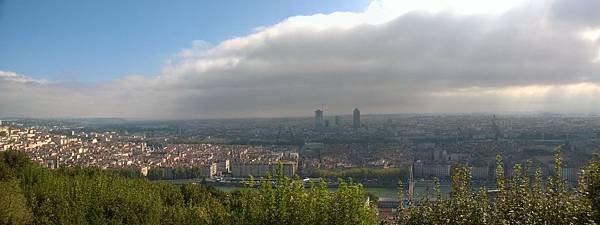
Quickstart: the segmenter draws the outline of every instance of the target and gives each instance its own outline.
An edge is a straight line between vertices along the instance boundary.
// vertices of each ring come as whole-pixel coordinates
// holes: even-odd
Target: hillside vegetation
[[[497,156],[496,177],[496,184],[498,189],[491,192],[483,188],[478,191],[472,191],[470,183],[471,175],[469,169],[464,167],[459,167],[454,170],[452,178],[452,192],[450,197],[445,198],[440,195],[439,183],[434,186],[432,195],[422,197],[417,205],[410,203],[400,207],[398,217],[398,224],[457,224],[465,225],[476,224],[594,224],[600,220],[600,160],[596,157],[582,170],[579,184],[574,188],[570,188],[560,176],[562,162],[559,150],[555,157],[555,166],[553,174],[544,180],[543,175],[539,169],[533,174],[529,174],[530,168],[530,162],[514,165],[513,172],[507,176],[501,158]],[[401,188],[400,196],[406,196]]]
[[[115,172],[93,168],[65,168],[57,170],[49,170],[31,162],[25,155],[12,151],[0,152],[0,224],[174,224],[246,224],[250,225],[269,224],[380,224],[375,205],[368,197],[361,184],[342,182],[336,192],[328,190],[326,183],[313,184],[307,189],[299,179],[276,175],[271,182],[264,180],[257,185],[229,193],[200,185],[188,184],[180,186],[143,179],[126,178]],[[578,186],[571,188],[560,178],[561,158],[557,151],[554,174],[545,179],[539,170],[534,174],[529,174],[529,164],[515,165],[512,174],[506,175],[502,158],[497,158],[497,191],[491,192],[485,189],[471,190],[470,171],[463,167],[456,168],[453,174],[452,192],[449,198],[441,195],[438,183],[431,193],[401,205],[395,222],[399,224],[594,224],[600,220],[600,159],[596,157],[583,169]],[[402,198],[407,197],[402,185],[398,192]]]
[[[0,224],[130,224],[150,225],[189,224],[299,224],[378,224],[375,206],[367,201],[361,184],[342,183],[338,191],[330,192],[324,182],[305,190],[302,181],[277,175],[272,183],[263,181],[258,188],[248,188],[230,193],[221,192],[212,188],[190,184],[180,186],[159,182],[152,182],[146,179],[130,179],[109,171],[92,168],[68,168],[51,171],[30,162],[26,156],[14,151],[0,152]]]

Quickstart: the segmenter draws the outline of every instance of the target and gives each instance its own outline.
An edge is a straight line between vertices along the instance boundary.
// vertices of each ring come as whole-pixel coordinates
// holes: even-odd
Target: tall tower
[[[315,128],[317,129],[323,127],[324,123],[323,118],[323,111],[321,109],[317,109],[315,112]]]
[[[360,110],[357,108],[355,108],[353,112],[353,128],[355,129],[359,129],[361,125],[360,120]]]
[[[414,160],[410,166],[409,177],[408,183],[409,183],[408,193],[409,203],[411,206],[414,196],[414,185],[415,187],[414,178]]]

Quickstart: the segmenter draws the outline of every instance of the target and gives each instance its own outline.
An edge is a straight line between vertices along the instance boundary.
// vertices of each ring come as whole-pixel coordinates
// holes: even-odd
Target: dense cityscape
[[[546,114],[496,115],[479,114],[467,115],[361,115],[358,108],[352,114],[327,116],[321,109],[315,111],[314,117],[296,118],[235,119],[151,121],[115,119],[3,119],[0,128],[0,149],[24,152],[34,161],[50,169],[65,167],[94,167],[106,169],[131,171],[129,176],[171,181],[177,184],[202,182],[215,187],[239,188],[248,184],[248,178],[260,179],[276,174],[279,167],[287,177],[298,176],[306,180],[316,180],[320,177],[326,178],[330,187],[337,188],[338,178],[352,179],[368,187],[390,189],[374,193],[380,199],[379,210],[383,217],[391,215],[399,203],[394,191],[399,183],[414,179],[421,193],[432,187],[432,178],[440,179],[443,186],[448,187],[453,170],[456,166],[468,166],[476,187],[496,188],[496,156],[504,157],[506,174],[513,174],[511,165],[529,163],[530,175],[538,169],[547,176],[553,174],[555,151],[561,149],[564,161],[559,175],[573,185],[577,183],[581,171],[592,155],[600,150],[600,116],[574,116]],[[370,172],[356,173],[346,171],[366,170]]]
[[[413,165],[414,177],[428,179],[434,177],[449,179],[453,165],[469,165],[473,171],[473,178],[477,180],[492,180],[496,154],[503,156],[507,164],[522,163],[526,160],[532,160],[532,169],[541,168],[547,175],[553,169],[553,154],[557,148],[561,148],[565,157],[565,166],[560,174],[569,181],[576,182],[579,170],[600,147],[600,117],[592,116],[534,115],[370,115],[361,117],[357,108],[353,116],[323,116],[323,111],[317,110],[314,118],[241,119],[229,120],[151,121],[133,121],[113,119],[81,120],[17,119],[3,120],[0,130],[0,148],[4,150],[12,149],[25,152],[35,161],[50,168],[81,166],[91,166],[103,168],[138,168],[145,176],[150,168],[172,169],[178,167],[199,167],[204,177],[261,177],[274,172],[279,163],[283,164],[287,175],[310,176],[316,170],[340,170],[354,168],[407,168]]]

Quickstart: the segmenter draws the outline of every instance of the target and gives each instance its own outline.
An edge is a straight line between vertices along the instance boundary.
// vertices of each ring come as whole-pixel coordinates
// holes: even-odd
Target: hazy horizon
[[[307,114],[301,115],[264,116],[262,117],[258,116],[223,117],[198,117],[178,118],[156,117],[35,117],[13,116],[8,116],[0,117],[0,120],[4,120],[6,121],[27,119],[38,120],[108,120],[112,119],[116,120],[133,121],[176,121],[199,120],[250,120],[255,119],[264,120],[291,119],[305,119],[314,120],[314,113],[307,112]],[[361,116],[364,118],[375,117],[393,117],[402,116],[406,117],[431,116],[485,116],[528,117],[548,116],[571,117],[595,117],[600,116],[600,113],[567,113],[538,111],[524,111],[522,112],[466,112],[462,113],[458,112],[452,113],[365,113],[361,112]],[[325,113],[324,118],[332,119],[336,116],[345,117],[352,117],[352,114],[348,113],[342,114],[329,114]]]
[[[531,112],[586,115],[600,113],[600,13],[600,0],[507,0],[501,1],[445,0],[369,0],[283,3],[260,1],[250,4],[236,1],[206,2],[179,1],[166,5],[159,1],[54,2],[52,8],[43,2],[0,0],[0,117],[57,118],[202,119],[311,117],[312,111],[326,104],[326,115],[348,115],[355,107],[365,114],[492,114]]]

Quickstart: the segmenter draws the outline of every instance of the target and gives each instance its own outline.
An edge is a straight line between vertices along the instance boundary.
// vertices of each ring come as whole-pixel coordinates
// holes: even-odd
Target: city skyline
[[[44,11],[45,6],[21,1],[4,1],[0,8],[0,24],[7,28],[0,37],[0,117],[88,118],[92,117],[145,118],[177,119],[184,118],[228,118],[308,116],[307,112],[324,102],[329,103],[327,111],[337,115],[357,106],[373,114],[416,113],[506,113],[537,112],[591,114],[600,113],[600,21],[595,9],[600,8],[600,2],[591,0],[440,1],[375,0],[371,1],[335,1],[315,5],[259,2],[251,13],[236,15],[242,6],[233,2],[200,4],[183,1],[163,9],[156,1],[142,7],[132,3],[109,2],[104,5],[63,3],[66,8]],[[57,20],[46,20],[44,16],[26,17],[35,12],[58,15]],[[144,19],[154,15],[170,15],[167,22]],[[64,48],[50,49],[44,46],[47,41]],[[128,15],[128,8],[137,8],[140,15]],[[113,37],[114,32],[124,34],[125,39]],[[200,23],[217,19],[211,26]],[[208,11],[220,12],[223,16],[205,13]],[[170,26],[182,32],[162,29]],[[63,21],[78,21],[62,26]],[[74,12],[90,12],[86,16]],[[34,32],[35,28],[48,34]]]

